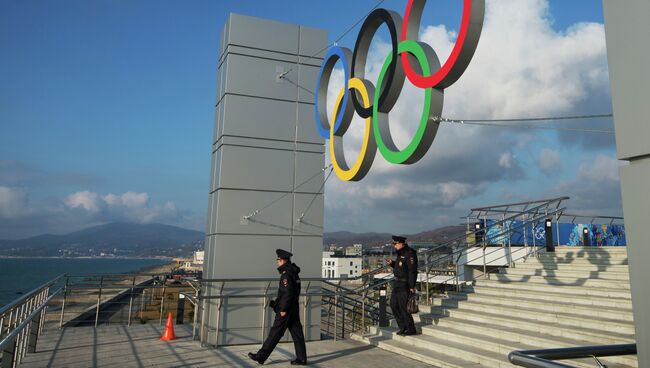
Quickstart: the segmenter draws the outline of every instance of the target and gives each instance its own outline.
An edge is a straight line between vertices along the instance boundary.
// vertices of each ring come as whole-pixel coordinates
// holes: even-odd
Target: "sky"
[[[112,221],[158,222],[201,230],[205,229],[220,34],[228,14],[232,12],[325,29],[333,42],[376,5],[378,1],[271,1],[71,0],[0,0],[0,175],[0,239],[15,239],[46,233],[60,234]],[[609,215],[622,215],[616,149],[613,134],[442,125],[429,152],[420,162],[409,166],[389,165],[378,155],[368,177],[357,183],[342,182],[333,175],[325,184],[325,231],[376,231],[408,234],[456,223],[473,207],[568,195],[570,211]],[[611,107],[601,0],[488,0],[483,31],[475,56],[462,78],[446,90],[443,117],[465,119],[490,119],[610,113]],[[429,43],[443,61],[455,42],[461,8],[459,0],[429,0],[421,23],[420,40]],[[397,146],[406,146],[417,124],[423,93],[407,85],[389,118]],[[383,26],[373,40],[367,68],[368,80],[375,80],[389,46],[389,35]],[[544,125],[613,130],[612,119],[555,122]],[[345,149],[351,158],[359,148],[362,130],[356,119],[346,136]],[[385,0],[380,6],[403,14],[406,0]],[[338,42],[353,49],[359,25]],[[332,95],[343,82],[339,70],[329,90]]]

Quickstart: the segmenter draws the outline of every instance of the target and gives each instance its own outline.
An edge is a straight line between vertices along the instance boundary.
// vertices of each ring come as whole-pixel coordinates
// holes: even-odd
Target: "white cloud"
[[[514,161],[514,157],[510,152],[506,152],[501,155],[498,162],[499,166],[506,169],[511,169],[509,168],[513,167]]]
[[[101,206],[100,199],[97,194],[92,192],[86,191],[80,191],[72,194],[68,196],[65,202],[66,205],[71,208],[82,208],[89,212],[94,213],[99,212]]]
[[[10,219],[22,216],[28,212],[27,203],[27,192],[25,189],[0,186],[0,218]]]
[[[0,239],[18,238],[48,233],[60,234],[78,230],[87,227],[111,222],[162,223],[185,227],[200,228],[204,222],[183,211],[179,210],[173,202],[167,201],[161,204],[151,204],[149,194],[145,192],[127,192],[120,194],[111,193],[103,195],[90,191],[82,191],[76,192],[62,198],[50,198],[34,203],[28,203],[28,191],[24,189],[0,186],[0,220]]]
[[[540,151],[538,159],[538,163],[541,171],[549,175],[556,172],[561,169],[561,156],[559,151],[545,148]]]
[[[559,183],[550,193],[554,196],[567,196],[571,197],[570,204],[572,213],[585,213],[593,215],[603,215],[622,216],[622,207],[621,192],[619,174],[619,169],[624,163],[613,158],[603,155],[599,155],[594,158],[586,159],[581,162],[576,171],[576,175],[574,179]]]
[[[580,179],[601,182],[605,181],[616,182],[620,182],[619,173],[619,167],[625,164],[624,162],[602,155],[598,155],[593,162],[585,163],[581,164],[578,170],[578,178]]]

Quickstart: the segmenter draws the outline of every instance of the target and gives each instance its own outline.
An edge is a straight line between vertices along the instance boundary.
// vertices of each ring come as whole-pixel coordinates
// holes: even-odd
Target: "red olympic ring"
[[[441,68],[431,76],[422,76],[412,68],[406,52],[401,55],[402,66],[405,74],[411,83],[420,88],[436,88],[443,89],[449,87],[462,75],[473,55],[476,48],[482,27],[484,10],[484,0],[464,0],[462,19],[458,36],[456,42],[450,55]],[[409,0],[404,15],[402,27],[401,40],[412,39],[417,40],[422,12],[427,0]],[[412,13],[414,13],[414,19],[409,23]]]

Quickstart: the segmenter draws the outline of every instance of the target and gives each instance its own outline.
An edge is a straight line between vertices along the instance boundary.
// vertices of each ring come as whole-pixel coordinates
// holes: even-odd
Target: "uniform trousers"
[[[262,360],[266,360],[274,349],[288,328],[293,340],[297,359],[305,362],[307,358],[305,340],[303,332],[303,327],[300,321],[299,310],[298,308],[294,308],[283,317],[281,317],[279,313],[276,313],[275,319],[268,336],[264,342],[262,347],[257,354]]]
[[[416,332],[414,321],[410,313],[407,312],[406,308],[408,299],[410,292],[407,284],[395,283],[393,287],[393,291],[391,295],[390,303],[391,309],[400,329],[405,331],[412,332]]]

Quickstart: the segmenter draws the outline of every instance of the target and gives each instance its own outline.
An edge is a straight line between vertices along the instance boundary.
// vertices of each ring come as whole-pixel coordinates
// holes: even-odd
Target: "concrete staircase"
[[[436,300],[432,306],[421,306],[421,313],[414,316],[422,334],[415,336],[398,336],[394,321],[386,328],[371,327],[368,334],[354,334],[351,338],[440,367],[513,367],[506,358],[509,351],[518,350],[628,343],[635,342],[626,247],[583,248],[579,247],[558,247],[555,253],[542,253],[490,277],[476,280],[473,286],[466,287],[460,292],[449,292],[446,298]],[[610,367],[637,367],[637,356],[620,356],[600,359]],[[581,359],[564,362],[579,367],[596,367],[594,359]]]

